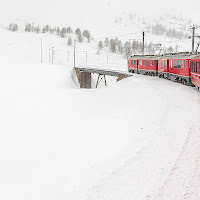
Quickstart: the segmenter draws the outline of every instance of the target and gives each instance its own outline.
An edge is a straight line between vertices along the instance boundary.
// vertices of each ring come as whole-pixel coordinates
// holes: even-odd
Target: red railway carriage
[[[138,73],[138,60],[136,59],[129,59],[128,62],[128,71],[134,73]]]
[[[194,85],[195,85],[198,90],[200,89],[200,56],[197,57],[192,59],[191,60],[191,80]]]
[[[190,68],[190,61],[192,56],[187,56],[189,55],[185,56],[173,57],[169,59],[169,78],[170,80],[180,82],[186,85],[192,85],[191,79]]]
[[[138,61],[138,73],[145,75],[157,76],[158,72],[158,60],[154,58],[145,58],[141,59],[141,57]]]
[[[161,59],[159,59],[158,62],[158,74],[159,78],[164,78],[169,79],[169,60],[165,58]]]

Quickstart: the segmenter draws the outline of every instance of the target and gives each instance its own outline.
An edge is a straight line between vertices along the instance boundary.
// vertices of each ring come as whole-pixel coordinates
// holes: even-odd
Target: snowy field
[[[158,78],[138,75],[128,78],[116,83],[113,78],[108,78],[108,87],[101,86],[97,89],[80,89],[73,83],[73,59],[71,55],[67,61],[67,52],[72,52],[74,48],[63,50],[65,45],[62,39],[49,36],[43,36],[43,46],[44,50],[43,64],[40,63],[40,35],[8,32],[0,29],[0,51],[1,55],[0,66],[0,160],[0,199],[7,200],[107,200],[181,199],[200,200],[199,174],[200,170],[199,162],[200,140],[198,135],[200,131],[200,94],[193,88]],[[100,56],[96,55],[96,44],[87,47],[77,46],[77,51],[88,51],[88,59],[86,63],[85,54],[77,58],[77,65],[115,69],[127,71],[126,60],[119,55],[103,52]],[[55,57],[55,65],[48,64],[48,49],[53,46],[66,52],[66,57],[61,53]],[[107,54],[111,57],[107,63]],[[97,77],[93,77],[94,83]]]

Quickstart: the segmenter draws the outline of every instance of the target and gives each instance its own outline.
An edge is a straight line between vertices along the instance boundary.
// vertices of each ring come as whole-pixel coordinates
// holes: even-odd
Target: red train
[[[131,56],[129,60],[128,61],[128,71],[134,73],[142,74],[145,75],[158,76],[159,78],[163,78],[182,83],[186,85],[192,86],[196,86],[197,89],[200,90],[200,54],[195,55],[191,55],[191,54],[187,52],[188,53],[167,54],[163,56],[154,56],[150,55],[140,56]]]

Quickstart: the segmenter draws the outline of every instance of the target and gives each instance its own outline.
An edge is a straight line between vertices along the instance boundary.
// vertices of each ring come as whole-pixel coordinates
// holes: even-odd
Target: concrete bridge
[[[97,78],[96,89],[101,80],[102,80],[107,87],[106,76],[113,76],[118,77],[117,81],[119,81],[123,79],[134,75],[130,74],[132,73],[118,71],[114,70],[102,69],[92,68],[74,67],[80,86],[80,88],[91,88],[91,74],[98,74],[98,80]]]

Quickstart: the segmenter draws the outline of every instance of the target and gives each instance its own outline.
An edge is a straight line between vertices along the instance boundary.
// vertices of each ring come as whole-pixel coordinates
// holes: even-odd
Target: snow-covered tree
[[[121,40],[118,40],[117,45],[117,49],[122,55],[123,51],[123,45]]]
[[[41,31],[39,25],[35,28],[35,32],[39,33]]]
[[[29,22],[28,24],[26,24],[25,28],[25,32],[31,32],[32,28],[32,26]]]
[[[111,39],[110,42],[110,49],[113,53],[116,52],[117,45],[116,44],[114,39]]]
[[[73,29],[72,31],[71,27],[68,27],[66,30],[68,34],[73,34]]]
[[[81,44],[83,42],[83,38],[81,33],[77,35],[78,40]]]
[[[106,37],[104,43],[104,45],[108,47],[110,43],[108,37]]]
[[[83,37],[87,38],[88,42],[90,42],[91,38],[91,34],[88,30],[84,30],[82,34],[83,36]]]
[[[59,35],[60,35],[60,27],[57,27],[56,34]]]
[[[124,49],[125,55],[126,57],[131,55],[132,51],[131,47],[131,43],[128,41],[124,44]]]
[[[64,38],[66,33],[67,33],[66,28],[64,26],[60,32],[60,36]]]
[[[9,24],[8,30],[9,29],[11,31],[16,32],[14,31],[18,31],[18,25],[13,23]]]
[[[100,49],[100,51],[103,47],[103,42],[101,40],[98,44],[98,49]]]
[[[166,50],[170,53],[173,53],[174,51],[173,47],[171,46]]]
[[[80,27],[79,29],[78,27],[75,31],[76,36],[77,35],[80,35],[81,33]]]
[[[69,36],[67,44],[70,46],[72,43],[72,38],[70,37]]]

